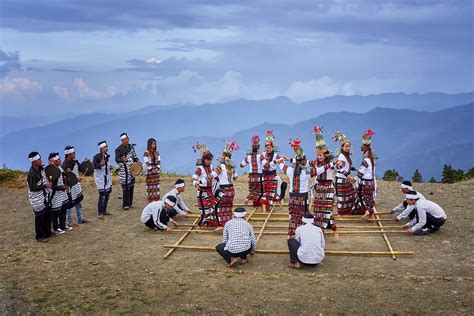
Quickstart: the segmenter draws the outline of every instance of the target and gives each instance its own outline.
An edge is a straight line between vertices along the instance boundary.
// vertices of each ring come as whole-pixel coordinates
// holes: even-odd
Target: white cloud
[[[163,61],[154,57],[152,57],[146,60],[146,62],[150,64],[159,64]]]
[[[112,85],[107,86],[107,87],[104,91],[100,91],[94,88],[89,86],[89,85],[84,79],[80,78],[76,78],[74,81],[73,86],[75,87],[79,97],[84,98],[100,99],[107,98],[111,97],[117,94],[117,89]]]
[[[27,78],[19,78],[21,77],[14,78],[6,77],[0,84],[0,94],[4,97],[9,99],[15,102],[21,102],[25,101],[28,97],[41,91],[42,91],[42,87],[40,83],[34,80]]]
[[[330,76],[324,76],[318,79],[312,79],[308,81],[304,82],[299,81],[292,83],[286,92],[286,96],[287,96],[296,102],[302,102],[315,99],[337,95],[352,95],[356,93],[355,89],[353,84],[349,82],[343,83],[334,81]]]
[[[65,99],[69,99],[70,98],[69,91],[68,89],[62,86],[59,86],[57,85],[53,87],[53,92],[57,95]]]

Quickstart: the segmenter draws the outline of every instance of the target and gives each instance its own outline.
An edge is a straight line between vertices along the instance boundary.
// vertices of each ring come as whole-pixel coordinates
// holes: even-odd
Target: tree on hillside
[[[417,183],[422,183],[423,181],[422,175],[421,174],[419,170],[417,168],[414,173],[412,178],[412,182]]]
[[[433,177],[431,177],[428,182],[431,183],[437,183],[437,180]]]
[[[466,172],[465,177],[468,179],[474,178],[474,168],[471,168]]]
[[[396,180],[399,175],[398,171],[394,169],[390,169],[385,171],[382,179],[385,181],[396,181]]]

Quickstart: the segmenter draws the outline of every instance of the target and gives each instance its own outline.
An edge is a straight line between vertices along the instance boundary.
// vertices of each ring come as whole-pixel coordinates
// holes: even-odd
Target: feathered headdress
[[[235,140],[230,142],[229,142],[224,146],[223,155],[229,157],[231,157],[233,152],[239,150],[240,147],[238,145]]]
[[[327,149],[326,143],[323,136],[322,132],[322,128],[319,126],[315,126],[313,130],[313,134],[315,134],[316,138],[316,149],[322,151],[326,151]]]
[[[202,160],[207,159],[212,160],[213,158],[213,154],[209,151],[208,147],[204,144],[197,142],[192,148],[195,153],[199,151],[201,156],[202,157],[198,159],[197,164],[197,165],[201,165],[202,164]]]
[[[295,153],[295,159],[298,160],[302,160],[305,156],[303,149],[301,147],[300,143],[301,143],[299,139],[298,138],[294,140],[290,139],[289,142],[289,144],[293,149]]]
[[[376,133],[370,129],[366,130],[368,131],[365,131],[362,137],[362,145],[371,145],[372,137],[374,135],[376,135]]]
[[[248,149],[248,154],[253,154],[251,153],[258,152],[260,149],[260,139],[258,135],[253,135],[251,139],[251,147],[252,148]]]
[[[273,151],[276,152],[278,152],[278,148],[275,144],[275,139],[276,139],[272,130],[267,130],[265,140],[265,146],[267,146],[269,145],[273,147]]]
[[[346,135],[339,131],[336,131],[332,138],[335,140],[333,141],[339,141],[341,146],[345,144],[346,142],[350,142]]]

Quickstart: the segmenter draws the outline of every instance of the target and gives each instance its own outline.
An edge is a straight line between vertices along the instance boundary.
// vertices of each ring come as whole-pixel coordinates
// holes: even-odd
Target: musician
[[[66,219],[67,209],[69,204],[69,200],[68,196],[66,192],[67,187],[64,183],[64,172],[61,166],[61,159],[58,152],[54,153],[50,153],[48,157],[49,161],[49,164],[57,167],[59,171],[59,177],[52,181],[52,190],[50,198],[51,202],[52,212],[52,219],[53,231],[57,234],[63,234],[67,230],[66,225]]]
[[[75,148],[72,146],[66,146],[64,150],[65,158],[62,164],[62,168],[66,173],[71,172],[77,177],[78,181],[75,185],[72,186],[66,191],[68,195],[69,199],[69,205],[66,216],[67,218],[67,226],[72,227],[79,227],[78,223],[79,224],[87,223],[89,220],[84,219],[83,210],[82,208],[83,192],[81,184],[82,179],[79,176],[79,163],[76,159],[75,152]],[[73,222],[72,210],[75,206],[77,217],[77,224]]]
[[[36,238],[38,242],[48,242],[48,237],[52,236],[51,227],[51,210],[49,200],[52,184],[48,182],[42,164],[41,157],[38,152],[31,152],[28,157],[28,158],[31,163],[31,167],[27,176],[29,200],[35,215],[35,224]]]
[[[126,132],[120,135],[121,144],[115,150],[115,160],[119,165],[120,169],[119,172],[120,182],[122,187],[123,193],[123,210],[127,210],[133,207],[133,197],[134,191],[135,177],[131,174],[130,167],[133,162],[137,162],[138,160],[137,156],[134,149],[134,145],[129,143],[129,138]]]
[[[104,215],[113,215],[107,211],[107,206],[110,194],[112,190],[112,175],[111,168],[109,164],[109,160],[110,156],[108,153],[108,146],[105,140],[98,143],[99,152],[93,158],[94,174],[94,178],[96,186],[98,190],[99,195],[98,204],[98,213],[99,219],[104,219]]]

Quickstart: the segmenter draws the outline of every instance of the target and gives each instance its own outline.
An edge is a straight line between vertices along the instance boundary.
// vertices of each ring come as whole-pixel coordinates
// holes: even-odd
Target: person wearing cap
[[[119,165],[120,169],[119,170],[120,183],[122,187],[123,193],[122,202],[122,206],[123,210],[127,210],[133,207],[133,201],[135,178],[131,173],[130,167],[132,163],[138,161],[133,145],[129,143],[129,138],[126,132],[120,135],[121,144],[115,150],[115,160]]]
[[[109,160],[110,156],[108,153],[108,146],[106,141],[102,141],[98,143],[99,152],[93,157],[94,175],[94,180],[99,193],[98,204],[98,213],[99,219],[103,219],[105,215],[111,215],[111,213],[107,212],[107,206],[110,195],[112,191],[112,176],[111,167],[109,164]]]
[[[67,225],[70,227],[77,227],[81,224],[89,222],[84,218],[82,206],[83,196],[83,192],[81,184],[82,179],[79,176],[79,163],[76,159],[76,154],[74,146],[66,146],[64,151],[65,155],[65,158],[62,164],[62,169],[66,172],[73,172],[77,178],[78,182],[67,190],[67,192],[69,199],[69,204],[66,215],[67,219]],[[75,206],[77,217],[77,224],[73,222],[72,210]]]
[[[169,196],[162,200],[158,201],[154,201],[148,204],[143,210],[141,216],[141,223],[151,229],[158,231],[170,231],[173,229],[167,224],[171,223],[176,224],[171,218],[172,214],[176,212],[174,208],[176,204],[176,198],[173,196]]]
[[[66,192],[67,187],[64,183],[64,172],[61,166],[61,159],[59,153],[50,153],[48,158],[49,164],[57,167],[60,171],[60,175],[57,179],[52,181],[52,190],[50,198],[51,199],[52,215],[52,219],[53,231],[57,234],[63,234],[67,230],[72,229],[66,227],[66,214],[69,202],[68,196]]]
[[[216,246],[216,250],[224,259],[226,261],[229,268],[233,267],[237,263],[238,259],[236,258],[240,258],[240,263],[244,264],[248,263],[247,255],[255,253],[256,247],[256,239],[252,225],[245,220],[246,210],[240,207],[234,210],[234,218],[226,223],[223,230],[223,241]]]
[[[391,213],[402,212],[396,216],[396,220],[400,221],[401,219],[406,218],[410,219],[409,223],[408,223],[403,226],[408,227],[412,227],[416,222],[416,207],[413,205],[409,205],[405,199],[404,201],[394,208]],[[401,191],[404,195],[410,191],[415,191],[412,185],[411,181],[406,180],[401,183]],[[416,191],[419,199],[426,199],[421,193]]]
[[[36,240],[39,242],[47,242],[49,237],[52,236],[51,225],[51,214],[50,195],[53,184],[48,181],[42,165],[42,160],[40,154],[37,152],[31,152],[28,156],[28,158],[31,163],[31,167],[27,175],[28,191],[29,200],[35,216],[35,224]]]
[[[185,190],[185,185],[186,187],[185,181],[182,179],[178,179],[175,183],[175,188],[168,192],[164,195],[163,199],[165,199],[170,196],[172,196],[176,198],[176,203],[175,208],[177,216],[185,216],[189,213],[190,214],[192,213],[185,203],[181,195]]]
[[[288,239],[288,245],[290,256],[290,261],[289,268],[300,269],[302,265],[314,266],[322,262],[325,257],[324,249],[325,247],[325,241],[323,231],[318,227],[314,225],[314,216],[308,212],[302,218],[304,225],[297,227],[294,238]]]
[[[407,233],[415,235],[425,235],[439,230],[441,226],[443,226],[447,218],[445,211],[437,203],[424,199],[420,199],[416,191],[410,191],[406,193],[406,200],[408,204],[416,208],[416,217],[417,221],[415,225],[407,229]]]

